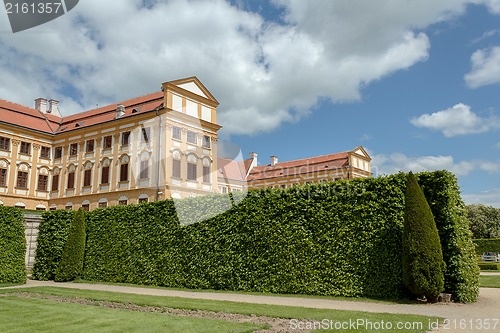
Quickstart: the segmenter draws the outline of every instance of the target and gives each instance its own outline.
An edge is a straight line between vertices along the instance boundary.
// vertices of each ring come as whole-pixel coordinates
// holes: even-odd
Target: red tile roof
[[[217,160],[217,165],[219,169],[218,172],[218,177],[223,179],[230,180],[240,181],[244,182],[246,177],[246,172],[245,161],[237,161],[229,159],[218,157]]]
[[[342,152],[333,154],[326,155],[278,163],[273,166],[269,165],[259,166],[254,167],[250,172],[249,177],[249,181],[254,181],[287,176],[307,174],[313,172],[335,170],[340,168],[347,167],[349,163],[349,152]]]
[[[57,134],[114,120],[116,116],[116,109],[118,104],[124,105],[125,109],[125,113],[121,118],[128,117],[154,110],[159,107],[163,106],[164,93],[160,91],[147,95],[138,97],[125,101],[61,118],[51,114],[46,114],[34,109],[4,100],[0,99],[0,122],[15,125],[29,129],[49,134]]]

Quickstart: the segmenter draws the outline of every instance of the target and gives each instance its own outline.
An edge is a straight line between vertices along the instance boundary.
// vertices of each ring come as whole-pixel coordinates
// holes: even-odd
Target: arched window
[[[84,164],[83,179],[83,186],[86,187],[90,187],[92,184],[92,173],[93,163],[89,161],[88,161]]]
[[[130,159],[128,155],[123,155],[120,160],[120,182],[125,182],[129,180],[129,163]]]
[[[27,189],[29,184],[29,170],[30,166],[25,163],[21,163],[18,167],[18,170],[16,182],[16,187],[22,189]]]
[[[210,183],[211,181],[211,160],[208,158],[204,158],[203,161],[203,182],[206,183]]]
[[[110,180],[110,167],[111,163],[110,159],[106,158],[104,158],[101,163],[101,184],[109,184]]]
[[[181,153],[177,150],[172,153],[172,177],[175,178],[181,178]]]
[[[56,168],[53,170],[52,181],[52,185],[51,190],[54,191],[58,191],[59,187],[59,186],[60,169]]]
[[[75,187],[75,180],[76,166],[72,164],[68,167],[67,172],[68,172],[67,181],[67,189],[74,189]]]
[[[197,158],[195,155],[191,154],[189,154],[187,160],[187,179],[192,181],[196,181],[197,179]]]

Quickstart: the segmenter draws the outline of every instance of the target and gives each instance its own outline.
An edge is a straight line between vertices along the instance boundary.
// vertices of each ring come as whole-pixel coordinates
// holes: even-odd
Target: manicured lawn
[[[496,288],[500,288],[500,275],[491,276],[487,276],[481,275],[479,279],[481,288],[482,287]]]
[[[82,332],[97,332],[101,333],[114,332],[209,332],[217,333],[232,332],[251,332],[265,326],[248,323],[239,323],[222,320],[175,316],[156,313],[134,311],[122,309],[115,309],[71,303],[64,303],[42,299],[27,299],[12,296],[0,298],[0,326],[2,332],[49,332],[53,333]]]
[[[54,327],[62,326],[68,331],[122,332],[126,331],[157,332],[250,332],[257,329],[256,325],[250,326],[212,319],[202,319],[191,317],[178,317],[164,314],[135,312],[130,310],[119,310],[85,305],[61,303],[38,299],[25,299],[4,296],[0,298],[0,327],[5,327],[3,323],[15,324],[12,320],[13,316],[20,318],[16,323],[20,327],[19,332],[30,331],[32,327],[37,327],[37,332],[53,332]],[[172,308],[199,310],[294,319],[332,320],[336,322],[345,322],[361,320],[372,323],[390,322],[394,329],[399,322],[416,325],[421,325],[422,329],[408,329],[403,332],[426,332],[428,328],[428,322],[437,319],[425,316],[316,309],[297,307],[262,305],[233,302],[190,299],[175,297],[164,297],[139,295],[48,287],[39,287],[13,290],[0,290],[0,294],[19,292],[39,293],[74,298],[80,298],[93,300]],[[382,331],[375,329],[370,330],[359,327],[351,332],[377,332]],[[22,326],[33,324],[22,317],[28,315],[39,323],[32,326]],[[341,332],[350,330],[322,329],[321,332]],[[40,316],[32,314],[33,308],[38,309]],[[80,320],[80,313],[85,316],[86,320]],[[113,330],[116,325],[120,325],[119,329]],[[5,315],[4,310],[10,313]],[[148,321],[147,327],[143,324]]]

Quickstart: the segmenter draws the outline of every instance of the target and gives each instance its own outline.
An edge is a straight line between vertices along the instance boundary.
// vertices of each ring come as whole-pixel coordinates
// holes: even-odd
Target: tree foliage
[[[435,301],[439,295],[444,289],[444,270],[445,268],[439,236],[432,212],[420,187],[415,176],[410,172],[408,176],[407,186],[405,194],[405,200],[403,238],[402,250],[403,258],[403,281],[405,286],[414,296],[421,297],[425,297],[431,301]]]
[[[492,238],[500,238],[500,208],[478,204],[479,205],[467,205],[467,212],[471,230],[475,239]]]

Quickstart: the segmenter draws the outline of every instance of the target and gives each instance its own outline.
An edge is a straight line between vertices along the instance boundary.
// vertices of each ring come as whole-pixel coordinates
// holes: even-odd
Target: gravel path
[[[352,310],[356,311],[413,314],[442,317],[449,320],[447,327],[441,327],[437,332],[500,332],[500,288],[481,288],[478,302],[470,304],[443,303],[439,304],[400,304],[376,302],[348,301],[342,301],[314,298],[250,295],[227,293],[195,292],[139,287],[79,283],[58,283],[51,281],[42,281],[28,280],[27,284],[9,288],[18,288],[44,286],[106,291],[145,295],[164,296],[227,301],[242,302],[246,303],[278,305],[325,309]],[[492,326],[497,321],[496,328],[479,329],[481,324],[486,325],[486,318]]]

